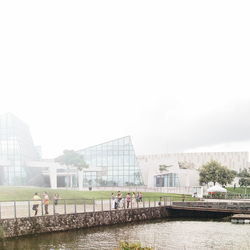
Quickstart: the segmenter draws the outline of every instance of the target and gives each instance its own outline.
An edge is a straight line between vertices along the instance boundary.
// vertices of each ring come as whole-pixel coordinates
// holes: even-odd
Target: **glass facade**
[[[89,167],[83,173],[83,186],[128,186],[143,185],[141,174],[137,161],[134,149],[129,136],[122,138],[105,143],[101,144],[78,151],[79,153],[84,155],[84,158]]]
[[[179,179],[176,173],[167,173],[169,174],[158,175],[154,177],[155,181],[155,187],[178,187],[179,185]]]
[[[30,134],[28,126],[12,114],[6,114],[0,116],[0,185],[23,185],[28,184],[29,180],[33,174],[26,166],[26,161],[31,160],[38,160],[39,156],[35,147],[34,146],[32,138]],[[1,161],[5,163],[1,165]]]

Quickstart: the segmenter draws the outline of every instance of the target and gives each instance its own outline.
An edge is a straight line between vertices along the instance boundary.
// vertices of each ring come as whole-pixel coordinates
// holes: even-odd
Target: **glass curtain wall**
[[[170,173],[166,174],[160,175],[154,177],[155,179],[155,186],[158,187],[178,187],[179,185],[179,179],[176,173]]]
[[[83,154],[86,162],[90,167],[84,171],[83,176],[84,174],[83,185],[86,186],[128,186],[143,185],[141,174],[137,161],[134,149],[129,136],[118,139],[78,151],[79,153]]]
[[[33,144],[32,138],[29,131],[28,126],[12,114],[0,115],[0,158],[8,163],[8,164],[0,166],[0,185],[23,185],[27,184],[28,178],[27,169],[25,165],[26,160],[35,160],[39,158],[36,150]]]

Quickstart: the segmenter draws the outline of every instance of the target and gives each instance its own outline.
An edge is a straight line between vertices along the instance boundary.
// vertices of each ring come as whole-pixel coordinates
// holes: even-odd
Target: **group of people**
[[[134,193],[136,192],[128,193],[126,194],[124,198],[123,195],[119,190],[116,195],[113,192],[111,195],[112,207],[113,209],[124,208],[129,208],[129,207],[134,205],[137,203],[142,202],[143,194],[140,192]]]
[[[38,212],[39,205],[42,204],[43,204],[46,216],[48,213],[49,215],[48,209],[50,200],[49,196],[47,192],[45,192],[42,194],[42,198],[37,194],[39,193],[35,193],[32,200],[33,200],[33,205],[32,209],[36,212],[35,213],[34,215],[36,216]],[[57,205],[58,203],[59,195],[57,192],[55,195],[54,193],[53,202],[54,200],[54,205]]]

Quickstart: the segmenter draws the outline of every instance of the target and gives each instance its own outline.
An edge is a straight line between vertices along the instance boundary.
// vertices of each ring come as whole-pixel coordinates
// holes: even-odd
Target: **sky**
[[[36,145],[41,145],[44,159],[59,156],[64,149],[80,149],[124,136],[130,135],[137,154],[155,154],[173,152],[220,151],[250,151],[250,1],[191,1],[107,1],[63,1],[0,1],[0,114],[13,113],[28,124]]]

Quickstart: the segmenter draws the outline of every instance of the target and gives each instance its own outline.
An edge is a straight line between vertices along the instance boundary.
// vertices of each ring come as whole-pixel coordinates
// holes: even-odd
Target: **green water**
[[[58,233],[43,234],[4,241],[0,243],[0,250],[10,249],[16,250],[20,249],[24,250],[71,249],[85,249],[89,250],[94,249],[115,249],[118,245],[120,240],[124,240],[132,242],[140,241],[145,246],[150,246],[158,250],[164,249],[187,250],[187,249],[194,250],[213,249],[228,250],[233,249],[237,250],[250,249],[250,225],[231,224],[230,222],[200,221],[170,221],[163,220],[152,222],[127,224],[116,226],[103,227]]]

